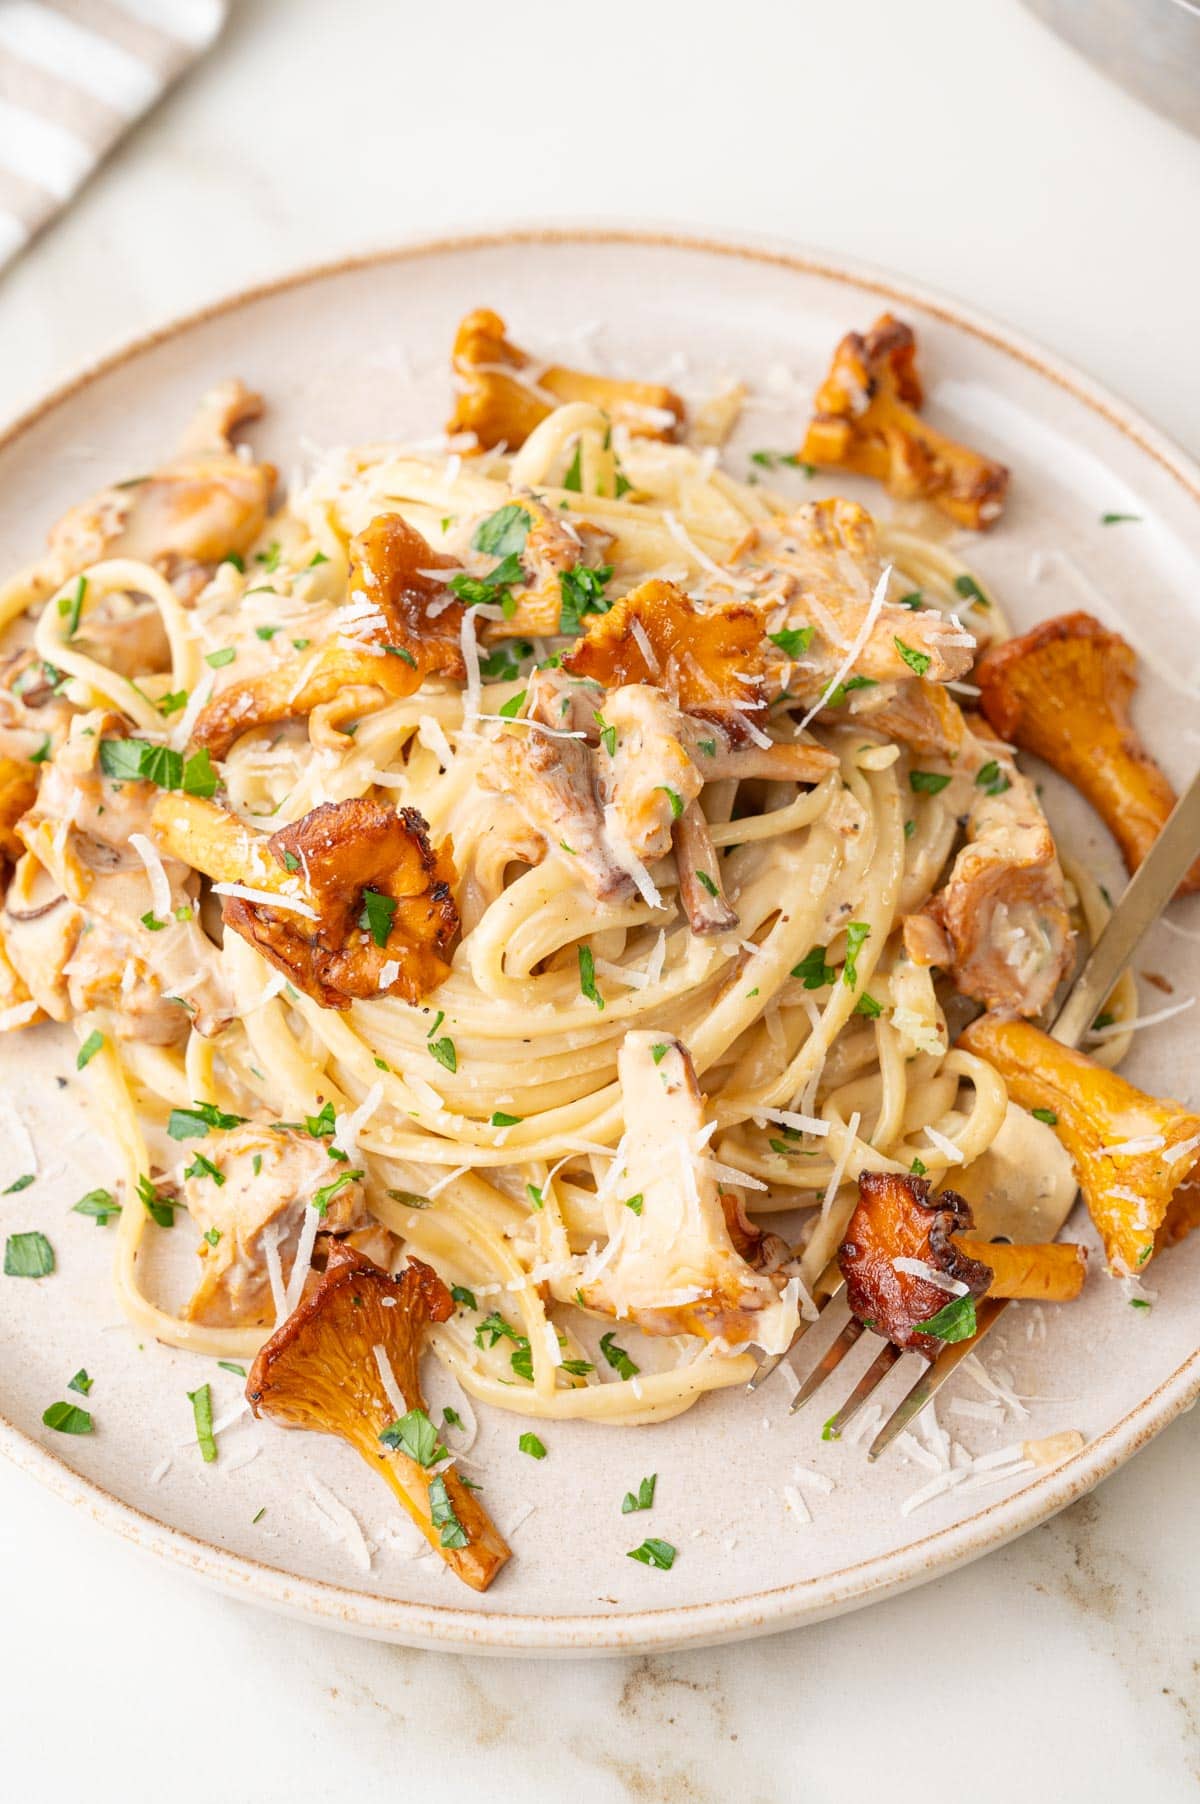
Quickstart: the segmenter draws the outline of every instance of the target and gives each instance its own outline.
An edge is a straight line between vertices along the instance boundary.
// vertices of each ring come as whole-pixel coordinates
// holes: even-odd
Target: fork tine
[[[815,1393],[852,1349],[863,1332],[863,1325],[857,1318],[852,1316],[805,1381],[791,1403],[789,1413],[796,1414]]]
[[[853,1417],[887,1376],[901,1355],[901,1351],[889,1342],[885,1342],[873,1361],[847,1400],[826,1425],[831,1438],[836,1438]]]
[[[788,1345],[782,1352],[764,1357],[756,1368],[746,1387],[748,1393],[754,1393],[792,1352],[808,1329],[814,1325],[813,1320],[801,1319]],[[838,1280],[818,1305],[819,1312],[838,1295],[843,1287],[844,1281],[834,1266],[834,1273]],[[818,1281],[818,1287],[829,1275],[828,1267]]]
[[[953,1374],[961,1360],[975,1350],[979,1343],[995,1324],[1011,1299],[985,1299],[976,1311],[977,1330],[972,1338],[946,1347],[926,1368],[875,1436],[867,1455],[868,1461],[875,1461],[928,1403]]]

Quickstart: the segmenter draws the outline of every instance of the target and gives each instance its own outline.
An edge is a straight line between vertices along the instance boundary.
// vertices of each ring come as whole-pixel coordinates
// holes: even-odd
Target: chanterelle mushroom
[[[702,1097],[688,1050],[671,1035],[635,1030],[625,1035],[618,1062],[626,1128],[616,1168],[618,1184],[603,1206],[610,1239],[590,1283],[585,1273],[583,1295],[587,1306],[621,1318],[630,1317],[649,1334],[691,1333],[733,1344],[755,1341],[767,1352],[784,1351],[798,1323],[797,1304],[768,1277],[752,1269],[734,1248],[715,1176],[704,1151],[708,1137]]]
[[[297,1252],[307,1207],[319,1210],[322,1231],[335,1235],[368,1225],[360,1172],[330,1162],[325,1140],[292,1129],[247,1123],[199,1142],[200,1158],[192,1141],[185,1143],[190,1162],[184,1176],[183,1190],[190,1221],[203,1235],[196,1251],[203,1264],[203,1275],[185,1310],[189,1319],[215,1326],[271,1324],[276,1318],[265,1247],[268,1236],[274,1237],[283,1274],[289,1273]]]
[[[262,400],[235,380],[221,384],[205,396],[185,437],[181,454],[153,474],[110,487],[66,513],[49,535],[49,552],[38,573],[48,592],[87,566],[104,558],[129,557],[151,563],[170,580],[182,578],[189,593],[195,593],[221,558],[245,553],[261,533],[277,473],[273,466],[247,461],[236,454],[231,438],[236,428],[261,414]]]
[[[1041,622],[1029,632],[987,650],[976,669],[981,708],[997,734],[1042,758],[1083,793],[1115,836],[1130,873],[1142,862],[1177,800],[1167,778],[1145,748],[1131,719],[1130,705],[1137,683],[1133,648],[1085,612],[1074,612]],[[1178,888],[1181,895],[1200,890],[1200,858]]]
[[[222,918],[322,1007],[347,1008],[352,1001],[394,993],[414,1003],[445,979],[459,918],[451,890],[456,878],[449,842],[434,850],[420,812],[359,798],[324,804],[265,839],[251,834],[242,822],[217,807],[185,796],[159,797],[152,817],[160,842],[215,880],[278,896],[277,902],[224,894]]]
[[[979,529],[991,525],[1002,512],[1009,478],[1007,468],[942,435],[919,417],[924,392],[916,368],[916,341],[911,327],[884,313],[866,335],[850,332],[838,344],[829,373],[816,394],[814,412],[799,457],[807,463],[845,469],[880,480],[890,494],[903,499],[926,499],[961,525]]]
[[[420,1388],[418,1366],[426,1325],[446,1320],[455,1308],[449,1292],[432,1267],[412,1259],[396,1279],[348,1245],[333,1242],[324,1274],[312,1281],[301,1303],[257,1353],[245,1390],[255,1414],[280,1425],[336,1435],[355,1449],[383,1478],[414,1523],[455,1574],[475,1590],[485,1591],[511,1553],[475,1494],[464,1485],[437,1439]],[[388,1393],[391,1380],[407,1408],[399,1420]]]
[[[156,1044],[176,1044],[193,1028],[205,1035],[217,1034],[232,1019],[232,998],[214,946],[201,928],[196,909],[199,887],[186,857],[159,859],[151,838],[152,806],[159,792],[152,782],[122,775],[121,755],[129,746],[123,721],[99,711],[77,717],[73,730],[42,768],[39,796],[15,829],[28,854],[19,861],[0,922],[5,953],[28,991],[48,1016],[61,1022],[95,1008],[110,1008],[117,1031]]]
[[[1074,945],[1063,876],[1054,841],[1032,784],[1017,769],[1005,750],[970,738],[963,764],[976,769],[967,818],[967,843],[956,857],[947,883],[928,906],[927,913],[947,934],[951,956],[946,961],[960,991],[993,1007],[1011,1008],[1026,1016],[1043,1011],[1072,962]],[[906,944],[914,951],[906,926]]]
[[[813,701],[843,669],[846,653],[872,618],[866,638],[842,681],[856,678],[869,685],[908,681],[917,673],[938,684],[964,675],[971,665],[976,640],[960,624],[931,608],[912,610],[886,598],[872,617],[872,600],[883,573],[875,522],[866,510],[848,499],[832,498],[799,506],[792,514],[755,523],[737,548],[732,567],[761,576],[764,583],[772,678]]]
[[[395,513],[377,516],[350,544],[349,605],[330,620],[331,637],[316,650],[303,652],[250,679],[230,683],[199,713],[193,732],[194,742],[222,760],[239,737],[255,728],[306,717],[352,688],[376,692],[378,704],[414,693],[428,677],[439,673],[461,681],[465,671],[459,637],[463,608],[433,571],[454,567],[453,560],[433,550],[419,533]]]
[[[453,368],[458,390],[448,433],[471,432],[485,450],[502,443],[517,449],[557,405],[570,402],[592,403],[636,435],[662,439],[674,438],[686,412],[681,397],[662,385],[633,382],[584,373],[560,366],[538,367],[527,353],[507,339],[505,321],[489,309],[479,309],[467,315],[458,327],[453,350]]]
[[[988,1014],[973,1022],[960,1037],[958,1045],[988,1061],[1004,1077],[1012,1099],[1028,1109],[1041,1109],[1055,1117],[1055,1130],[1072,1156],[1085,1201],[1103,1241],[1111,1270],[1122,1275],[1137,1275],[1162,1246],[1155,1238],[1166,1221],[1174,1196],[1197,1167],[1200,1144],[1200,1117],[1171,1100],[1153,1098],[1080,1052],[1065,1047],[1026,1022],[1004,1019]]]
[[[898,1347],[936,1357],[946,1342],[967,1338],[974,1330],[974,1301],[985,1295],[1054,1301],[1072,1300],[1081,1292],[1086,1270],[1086,1250],[1075,1244],[993,1245],[969,1235],[973,1214],[965,1198],[948,1188],[931,1197],[931,1182],[915,1175],[866,1171],[859,1176],[859,1200],[838,1253],[851,1313]]]
[[[929,1331],[948,1304],[962,1298],[978,1299],[988,1291],[994,1274],[988,1266],[964,1254],[951,1237],[972,1225],[969,1205],[952,1190],[943,1190],[931,1202],[928,1179],[887,1172],[863,1172],[859,1178],[859,1200],[838,1251],[838,1263],[846,1280],[848,1304],[853,1314],[898,1347],[934,1358],[948,1339],[966,1338],[964,1334]],[[968,1334],[974,1331],[973,1308],[954,1311]]]
[[[652,578],[619,600],[608,613],[589,619],[587,630],[561,662],[570,674],[592,678],[610,690],[628,684],[656,684],[687,713],[716,721],[735,743],[753,737],[748,725],[766,705],[763,689],[765,647],[762,609],[740,601],[700,608],[671,583]]]

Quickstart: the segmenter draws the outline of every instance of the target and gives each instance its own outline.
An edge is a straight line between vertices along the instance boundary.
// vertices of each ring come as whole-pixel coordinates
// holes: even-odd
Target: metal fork
[[[1128,963],[1142,937],[1167,904],[1200,848],[1200,771],[1175,807],[1145,860],[1133,876],[1048,1031],[1061,1044],[1077,1046]],[[984,1298],[976,1309],[977,1332],[969,1339],[946,1346],[933,1360],[922,1357],[924,1369],[874,1437],[866,1457],[873,1462],[918,1415],[999,1320],[1010,1300]],[[794,1415],[824,1386],[866,1330],[847,1310],[845,1323],[801,1385],[789,1408]],[[836,1438],[883,1382],[903,1353],[887,1340],[824,1431]],[[789,1354],[813,1323],[803,1321],[785,1352],[762,1360],[747,1387],[754,1392]],[[830,1290],[818,1320],[825,1320],[831,1306],[844,1309],[837,1301],[845,1285],[840,1278]]]

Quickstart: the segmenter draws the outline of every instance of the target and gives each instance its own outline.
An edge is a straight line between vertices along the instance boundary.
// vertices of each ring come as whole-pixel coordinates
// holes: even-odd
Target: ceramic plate
[[[118,1532],[236,1594],[365,1634],[417,1645],[575,1653],[735,1639],[828,1615],[924,1580],[1018,1535],[1088,1489],[1188,1405],[1200,1388],[1197,1316],[1200,1234],[1154,1267],[1155,1307],[1131,1310],[1121,1286],[1094,1274],[1081,1303],[1056,1311],[1014,1306],[984,1354],[1025,1402],[982,1421],[978,1383],[959,1374],[940,1402],[943,1422],[972,1453],[1069,1428],[1083,1431],[1084,1449],[1053,1471],[1029,1470],[991,1489],[959,1488],[905,1515],[901,1507],[930,1473],[897,1453],[868,1469],[861,1447],[821,1442],[819,1425],[834,1403],[788,1418],[789,1389],[778,1376],[756,1397],[714,1394],[678,1420],[647,1429],[555,1425],[542,1463],[517,1456],[518,1417],[489,1414],[471,1456],[497,1523],[512,1532],[515,1558],[486,1598],[459,1588],[435,1558],[409,1559],[387,1536],[387,1495],[352,1452],[326,1439],[242,1423],[223,1434],[218,1464],[203,1466],[193,1441],[188,1391],[211,1378],[218,1415],[238,1399],[239,1381],[205,1360],[134,1340],[109,1292],[111,1237],[69,1207],[115,1171],[101,1123],[89,1118],[68,1042],[49,1027],[0,1044],[0,1190],[32,1165],[18,1117],[32,1134],[40,1176],[32,1187],[0,1197],[0,1228],[45,1230],[57,1251],[58,1273],[41,1283],[0,1280],[0,1443],[15,1460]],[[958,308],[888,279],[786,251],[611,232],[527,233],[422,246],[309,273],[227,302],[130,348],[50,397],[0,441],[0,567],[29,559],[51,520],[102,482],[146,470],[171,449],[197,395],[217,378],[237,373],[269,399],[256,442],[285,472],[338,442],[436,433],[447,411],[449,345],[459,316],[480,303],[498,308],[538,354],[667,381],[696,397],[734,373],[751,384],[754,402],[729,457],[740,472],[750,449],[797,445],[811,392],[839,335],[890,305],[917,327],[934,420],[1013,467],[1012,503],[1000,527],[970,547],[974,566],[1019,623],[1084,606],[1133,637],[1144,657],[1137,712],[1148,740],[1178,783],[1197,763],[1200,473],[1129,410],[1050,357]],[[1127,1070],[1139,1082],[1180,1096],[1192,1089],[1193,1016],[1139,1034]],[[1188,997],[1200,982],[1200,924],[1195,903],[1172,910],[1187,935],[1158,926],[1137,961]],[[1051,782],[1046,805],[1062,837],[1119,891],[1122,871],[1103,828]],[[94,1435],[72,1439],[42,1427],[42,1412],[81,1365],[93,1375]],[[351,1508],[376,1546],[368,1572],[324,1531],[311,1480]],[[670,1573],[624,1557],[648,1524],[681,1550]],[[621,1494],[650,1471],[659,1474],[654,1517],[622,1517]],[[830,1483],[800,1482],[811,1520],[804,1524],[783,1499],[797,1463]],[[1138,522],[1102,527],[1103,512],[1135,514]],[[891,1378],[888,1398],[905,1388],[906,1364]]]

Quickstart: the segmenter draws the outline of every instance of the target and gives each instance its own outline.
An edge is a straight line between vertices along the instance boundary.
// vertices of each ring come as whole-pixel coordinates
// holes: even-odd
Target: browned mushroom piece
[[[277,473],[273,466],[239,457],[232,441],[235,430],[261,414],[261,398],[232,380],[206,394],[184,438],[182,454],[152,474],[113,485],[66,513],[49,535],[49,552],[40,572],[48,589],[61,584],[90,564],[109,557],[132,557],[152,564],[170,580],[182,582],[186,596],[200,588],[221,559],[246,553],[263,530]]]
[[[946,962],[960,992],[990,1006],[1032,1016],[1045,1010],[1074,959],[1074,943],[1063,875],[1055,843],[1033,786],[1017,769],[1004,748],[969,740],[968,751],[977,768],[966,820],[967,842],[958,852],[945,885],[927,905],[927,914],[947,934],[953,954],[949,960],[916,958],[915,962]],[[915,951],[906,929],[906,946]]]
[[[884,313],[866,335],[849,332],[838,345],[828,374],[817,392],[813,415],[799,456],[804,462],[847,470],[879,480],[898,499],[926,499],[959,524],[979,530],[993,524],[1003,509],[1009,478],[1008,468],[944,436],[919,417],[924,394],[916,366],[916,339],[910,326]]]
[[[413,1259],[396,1279],[352,1247],[333,1241],[323,1275],[309,1280],[304,1299],[257,1353],[245,1392],[255,1415],[279,1425],[335,1435],[346,1442],[378,1472],[417,1527],[454,1573],[474,1590],[486,1590],[511,1552],[476,1496],[463,1483],[432,1435],[419,1380],[419,1360],[426,1326],[447,1319],[455,1308],[449,1292],[433,1268]],[[406,1406],[406,1421],[425,1432],[427,1463],[405,1451],[393,1429],[397,1417],[380,1367],[385,1362]]]
[[[456,875],[448,842],[435,851],[429,841],[427,824],[418,811],[360,799],[324,804],[269,837],[264,848],[281,872],[297,877],[295,899],[281,895],[278,905],[225,895],[222,915],[227,926],[242,935],[321,1007],[345,1009],[352,1001],[393,994],[415,1003],[445,979],[459,919],[452,893]]]
[[[1110,1269],[1122,1275],[1137,1275],[1162,1248],[1185,1235],[1195,1204],[1184,1194],[1197,1182],[1200,1115],[1169,1099],[1147,1095],[1119,1075],[1041,1032],[1031,1024],[987,1014],[970,1024],[959,1038],[959,1046],[991,1063],[1004,1079],[1013,1102],[1054,1117],[1055,1132],[1072,1157],[1084,1200],[1103,1240]]]
[[[221,760],[240,736],[256,728],[304,718],[352,688],[375,690],[379,704],[413,694],[429,676],[444,675],[461,682],[465,673],[460,638],[463,607],[434,572],[454,568],[454,561],[433,550],[422,535],[397,514],[378,515],[351,543],[349,585],[351,607],[338,635],[314,652],[306,651],[250,679],[229,685],[199,713],[193,733],[194,742]]]
[[[741,743],[754,737],[746,724],[766,709],[763,688],[764,646],[762,610],[747,602],[734,602],[700,608],[672,583],[652,578],[624,596],[607,614],[590,618],[586,632],[562,661],[563,668],[574,675],[591,677],[610,689],[629,684],[657,685],[687,713],[710,719],[722,726],[732,742]]]
[[[16,862],[26,849],[15,831],[17,823],[33,805],[38,792],[38,767],[27,762],[0,755],[0,869]]]
[[[1133,647],[1085,612],[1073,612],[1041,622],[1029,632],[986,651],[976,668],[981,708],[997,734],[1040,757],[1084,794],[1115,837],[1131,874],[1141,864],[1177,800],[1169,781],[1144,746],[1130,716],[1130,706],[1137,684]],[[1200,890],[1200,858],[1178,888],[1180,896]]]
[[[970,1205],[955,1192],[943,1189],[931,1203],[928,1179],[898,1173],[864,1172],[859,1177],[859,1200],[836,1256],[847,1285],[847,1300],[852,1313],[899,1348],[935,1357],[948,1339],[966,1338],[961,1333],[940,1334],[924,1331],[948,1306],[963,1298],[979,1299],[988,1291],[994,1274],[988,1266],[964,1254],[951,1237],[972,1225]],[[961,1309],[967,1331],[972,1332],[973,1312]]]
[[[453,352],[453,369],[458,391],[447,430],[450,434],[472,432],[483,449],[503,444],[516,449],[556,406],[570,402],[585,402],[597,406],[636,435],[665,440],[675,438],[685,416],[685,405],[678,395],[662,385],[619,380],[558,366],[538,367],[527,353],[507,339],[504,319],[489,309],[477,309],[463,318],[456,335]]]

